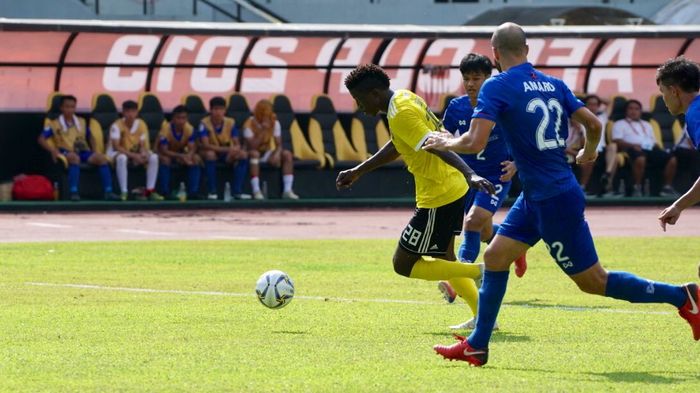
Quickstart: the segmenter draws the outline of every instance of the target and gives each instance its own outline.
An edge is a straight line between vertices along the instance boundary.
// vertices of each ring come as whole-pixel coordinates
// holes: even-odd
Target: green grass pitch
[[[432,350],[432,344],[452,342],[447,326],[470,318],[467,306],[443,304],[433,282],[406,279],[393,273],[390,261],[395,241],[381,240],[235,242],[215,241],[5,244],[0,247],[0,391],[132,391],[333,392],[524,391],[569,392],[618,391],[623,392],[700,391],[700,342],[693,341],[690,329],[671,306],[633,304],[582,294],[560,271],[539,243],[529,254],[530,269],[522,280],[512,275],[499,320],[502,330],[494,334],[488,366],[480,369],[440,359]],[[648,278],[682,284],[697,277],[698,238],[598,238],[598,253],[608,269],[631,271]],[[253,288],[260,273],[274,268],[286,271],[295,282],[297,298],[281,310],[268,310],[257,302]],[[124,290],[33,285],[29,283],[86,284],[108,287],[172,290],[183,292],[137,292]]]

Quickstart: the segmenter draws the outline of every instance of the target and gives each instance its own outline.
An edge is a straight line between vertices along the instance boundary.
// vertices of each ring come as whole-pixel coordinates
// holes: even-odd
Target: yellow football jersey
[[[78,116],[74,116],[72,124],[69,125],[62,115],[53,120],[45,120],[44,136],[52,142],[56,148],[71,152],[77,152],[91,150],[87,141],[87,128],[85,119]]]
[[[113,123],[112,127],[116,127],[119,131],[120,136],[119,141],[121,148],[133,153],[137,153],[141,151],[142,143],[145,150],[150,150],[150,145],[148,139],[148,129],[144,121],[137,119],[131,127],[128,127],[125,122],[124,118],[121,118]]]
[[[414,176],[416,189],[416,205],[420,208],[434,208],[446,205],[463,196],[468,191],[468,186],[462,173],[446,163],[440,157],[421,149],[431,131],[439,130],[439,120],[428,108],[424,100],[411,91],[405,90],[396,90],[391,98],[387,114],[392,142],[406,163],[409,171]]]
[[[171,122],[164,122],[162,126],[159,138],[159,144],[163,145],[163,144],[167,145],[168,150],[179,153],[184,153],[188,152],[188,144],[195,141],[196,137],[192,126],[188,122],[184,126],[184,130],[180,135],[176,135],[174,131],[174,127]]]
[[[207,134],[200,134],[200,136],[207,136],[211,145],[219,147],[226,147],[231,145],[232,141],[232,131],[235,124],[235,120],[229,117],[225,117],[220,132],[217,132],[213,124],[210,116],[206,116],[201,120],[200,133],[205,132]]]

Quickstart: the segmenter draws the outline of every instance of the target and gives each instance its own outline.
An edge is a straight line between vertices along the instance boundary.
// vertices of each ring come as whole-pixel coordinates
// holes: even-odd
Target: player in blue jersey
[[[479,254],[481,241],[488,243],[497,232],[499,225],[492,223],[493,216],[508,195],[511,185],[511,179],[515,173],[515,166],[510,159],[510,155],[498,125],[493,130],[485,148],[476,154],[459,155],[478,174],[487,179],[494,185],[496,193],[492,195],[476,189],[470,189],[467,194],[466,213],[463,224],[463,238],[457,256],[461,262],[474,262]],[[488,57],[478,54],[470,53],[461,60],[460,66],[464,87],[467,94],[453,99],[448,106],[443,117],[443,127],[455,136],[459,136],[468,130],[474,107],[477,102],[477,96],[484,81],[491,76],[493,68],[492,62]],[[438,287],[447,301],[451,303],[457,297],[449,282],[441,281]],[[515,274],[521,278],[527,268],[524,254],[515,261]],[[474,295],[464,299],[476,316],[478,294],[476,288],[468,293]],[[450,327],[454,329],[473,329],[475,322],[473,318],[463,323]],[[498,328],[496,323],[494,329]]]
[[[488,360],[488,345],[496,318],[506,290],[510,263],[542,238],[559,266],[584,292],[639,303],[668,303],[678,308],[680,315],[690,324],[695,341],[700,339],[700,311],[698,305],[700,292],[696,283],[678,286],[644,279],[626,272],[606,271],[599,262],[588,225],[584,217],[585,198],[565,158],[565,141],[568,135],[568,119],[572,118],[586,128],[586,142],[577,155],[577,163],[593,162],[597,157],[597,149],[602,127],[597,117],[584,106],[561,80],[539,72],[527,61],[528,48],[524,31],[517,24],[507,23],[498,27],[491,40],[494,56],[503,72],[487,80],[482,87],[468,133],[456,139],[445,133],[433,133],[423,148],[471,153],[480,152],[486,145],[493,127],[498,122],[516,164],[523,189],[484,255],[486,269],[480,291],[476,328],[468,338],[459,337],[459,342],[450,346],[436,345],[434,350],[445,358],[466,361],[475,366],[483,366]]]
[[[674,115],[685,113],[685,118],[688,136],[696,149],[700,149],[700,97],[699,93],[700,87],[700,67],[695,63],[681,56],[670,60],[665,63],[657,70],[656,81],[668,109]],[[661,213],[659,217],[660,223],[665,232],[666,224],[675,225],[683,210],[700,202],[700,178],[698,178],[690,190],[683,195]]]

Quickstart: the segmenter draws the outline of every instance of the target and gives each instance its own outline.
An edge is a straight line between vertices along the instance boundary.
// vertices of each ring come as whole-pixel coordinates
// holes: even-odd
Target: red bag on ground
[[[52,184],[46,177],[39,175],[20,175],[15,177],[12,191],[13,199],[16,200],[54,200],[54,192]]]

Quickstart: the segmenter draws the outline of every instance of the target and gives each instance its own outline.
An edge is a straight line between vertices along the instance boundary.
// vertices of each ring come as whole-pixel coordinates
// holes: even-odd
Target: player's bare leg
[[[261,191],[260,184],[259,176],[260,172],[260,152],[257,150],[250,150],[248,153],[249,158],[250,168],[251,187],[253,195],[253,199],[257,200],[261,200],[265,198],[265,197]]]

